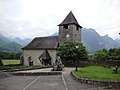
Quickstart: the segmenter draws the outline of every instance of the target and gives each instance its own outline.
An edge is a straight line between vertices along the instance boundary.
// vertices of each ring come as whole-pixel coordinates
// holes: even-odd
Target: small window
[[[68,25],[67,24],[63,26],[65,27],[63,28],[68,29]]]
[[[79,26],[76,26],[76,29],[79,30]]]

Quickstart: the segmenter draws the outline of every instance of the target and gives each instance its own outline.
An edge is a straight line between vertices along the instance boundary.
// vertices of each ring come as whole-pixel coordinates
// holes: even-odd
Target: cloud
[[[50,35],[56,32],[58,32],[58,27],[57,25],[63,21],[63,20],[69,12],[71,10],[72,10],[76,18],[81,26],[88,28],[92,28],[96,30],[100,35],[103,35],[108,34],[110,37],[115,38],[119,38],[120,36],[118,35],[119,31],[120,21],[119,14],[120,16],[120,1],[118,0],[73,0],[28,0],[0,0],[0,33],[2,33],[6,35],[7,36],[15,37],[28,38],[33,38],[37,36],[45,36]]]

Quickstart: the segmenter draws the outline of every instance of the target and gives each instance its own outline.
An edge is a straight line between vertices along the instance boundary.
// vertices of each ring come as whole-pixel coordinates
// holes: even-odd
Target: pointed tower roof
[[[48,51],[46,49],[39,57],[39,58],[46,59],[51,59],[51,58]]]
[[[71,10],[70,12],[67,16],[63,21],[62,23],[57,26],[59,26],[67,24],[75,24],[81,27],[82,29],[82,26],[80,26],[72,12]]]

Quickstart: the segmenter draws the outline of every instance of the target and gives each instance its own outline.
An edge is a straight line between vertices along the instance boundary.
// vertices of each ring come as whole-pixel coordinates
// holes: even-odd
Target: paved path
[[[0,80],[0,90],[104,90],[104,89],[99,87],[95,87],[91,85],[82,84],[77,82],[71,78],[70,74],[69,74],[72,69],[73,71],[73,68],[66,68],[65,71],[62,71],[63,74],[61,75],[57,75],[41,76],[14,76],[10,78],[5,78],[7,79]],[[45,70],[41,69],[34,70],[22,71],[25,72],[46,72],[51,70],[50,68],[48,69],[43,69]]]

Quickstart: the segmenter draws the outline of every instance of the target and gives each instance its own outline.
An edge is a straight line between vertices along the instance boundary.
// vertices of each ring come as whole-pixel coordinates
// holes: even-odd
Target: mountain
[[[116,42],[120,44],[120,39],[115,39]]]
[[[22,46],[19,44],[15,42],[12,42],[8,43],[0,47],[0,51],[5,52],[17,52],[21,51]]]
[[[104,43],[102,38],[94,29],[88,28],[90,29],[83,28],[81,33],[82,37],[81,38],[82,42],[87,49],[91,52],[95,52],[96,51],[104,48]]]
[[[21,51],[21,47],[23,47],[21,45],[17,43],[12,41],[12,39],[8,38],[1,34],[0,35],[0,51],[5,52],[17,52]]]
[[[1,34],[0,35],[0,47],[3,46],[8,42],[9,42],[9,39],[4,36]]]
[[[26,39],[22,39],[18,37],[17,37],[13,39],[11,39],[11,41],[16,42],[21,45],[24,46],[25,46],[32,40],[28,38]]]
[[[120,47],[119,43],[118,43],[110,37],[107,35],[103,36],[102,37],[104,42],[105,48],[105,49],[109,50],[108,49],[112,48],[116,48]]]
[[[108,35],[102,36],[100,36],[94,29],[88,28],[90,29],[83,28],[82,31],[82,41],[85,46],[90,52],[94,52],[98,50],[105,49],[109,50],[111,48],[116,48],[120,47],[120,44],[119,44],[110,37]]]

